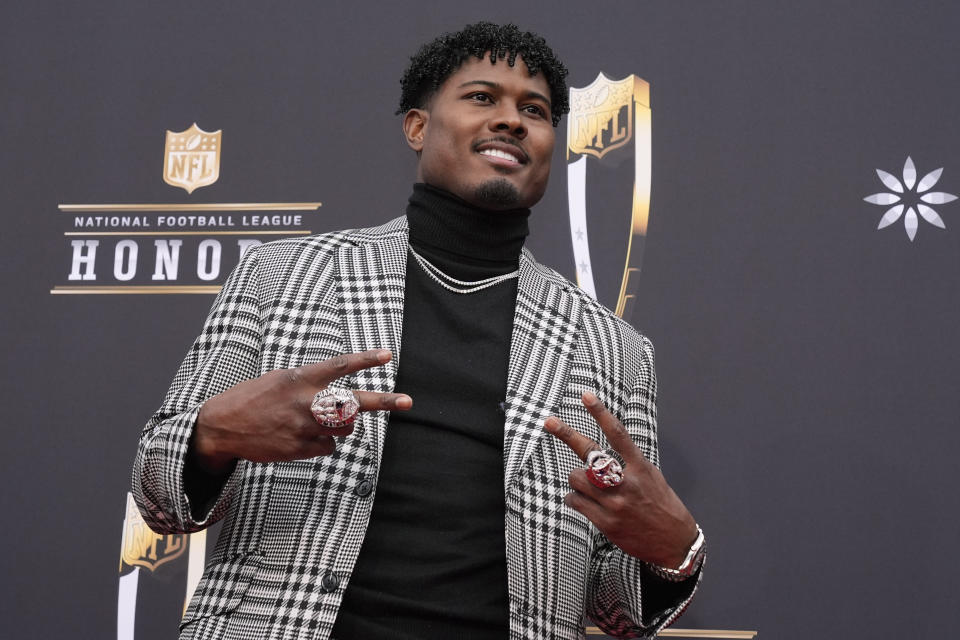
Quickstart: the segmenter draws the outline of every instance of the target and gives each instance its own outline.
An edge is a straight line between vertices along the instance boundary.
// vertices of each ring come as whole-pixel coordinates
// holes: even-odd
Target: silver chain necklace
[[[431,263],[413,249],[413,247],[408,245],[410,252],[427,275],[447,290],[460,294],[467,294],[482,290],[519,276],[519,269],[497,276],[475,281],[462,281],[450,276]]]

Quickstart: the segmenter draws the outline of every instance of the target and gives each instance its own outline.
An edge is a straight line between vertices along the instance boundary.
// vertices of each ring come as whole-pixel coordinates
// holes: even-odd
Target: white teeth
[[[515,156],[506,152],[502,151],[498,149],[484,149],[479,152],[480,154],[503,159],[519,163],[519,159]]]

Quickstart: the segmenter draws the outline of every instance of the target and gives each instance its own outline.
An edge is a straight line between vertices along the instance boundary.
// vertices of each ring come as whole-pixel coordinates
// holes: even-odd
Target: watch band
[[[697,536],[694,542],[691,546],[682,564],[676,569],[664,567],[647,562],[644,564],[656,575],[665,580],[673,582],[679,582],[685,580],[693,575],[698,571],[702,564],[705,556],[705,538],[702,530],[697,524]]]

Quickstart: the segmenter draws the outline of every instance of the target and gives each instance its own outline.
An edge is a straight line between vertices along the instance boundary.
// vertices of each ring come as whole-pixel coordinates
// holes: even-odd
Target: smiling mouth
[[[474,149],[480,154],[492,159],[501,166],[508,166],[507,163],[514,165],[525,165],[529,162],[529,158],[522,148],[511,140],[505,137],[496,137],[480,141],[475,144]]]
[[[508,152],[498,149],[487,148],[478,152],[482,155],[509,161],[519,164],[523,164],[523,161],[517,156]]]

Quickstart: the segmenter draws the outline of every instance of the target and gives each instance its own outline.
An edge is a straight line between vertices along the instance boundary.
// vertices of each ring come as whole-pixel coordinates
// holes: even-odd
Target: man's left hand
[[[614,544],[628,554],[661,567],[678,568],[698,535],[695,520],[666,481],[658,468],[647,460],[624,426],[603,404],[595,394],[586,391],[581,399],[588,411],[600,426],[610,445],[621,457],[625,464],[622,484],[602,489],[589,482],[585,468],[574,469],[568,476],[572,491],[565,496],[565,503],[585,516]],[[583,461],[591,450],[603,449],[598,444],[555,417],[548,417],[544,423],[545,429],[562,441]]]

